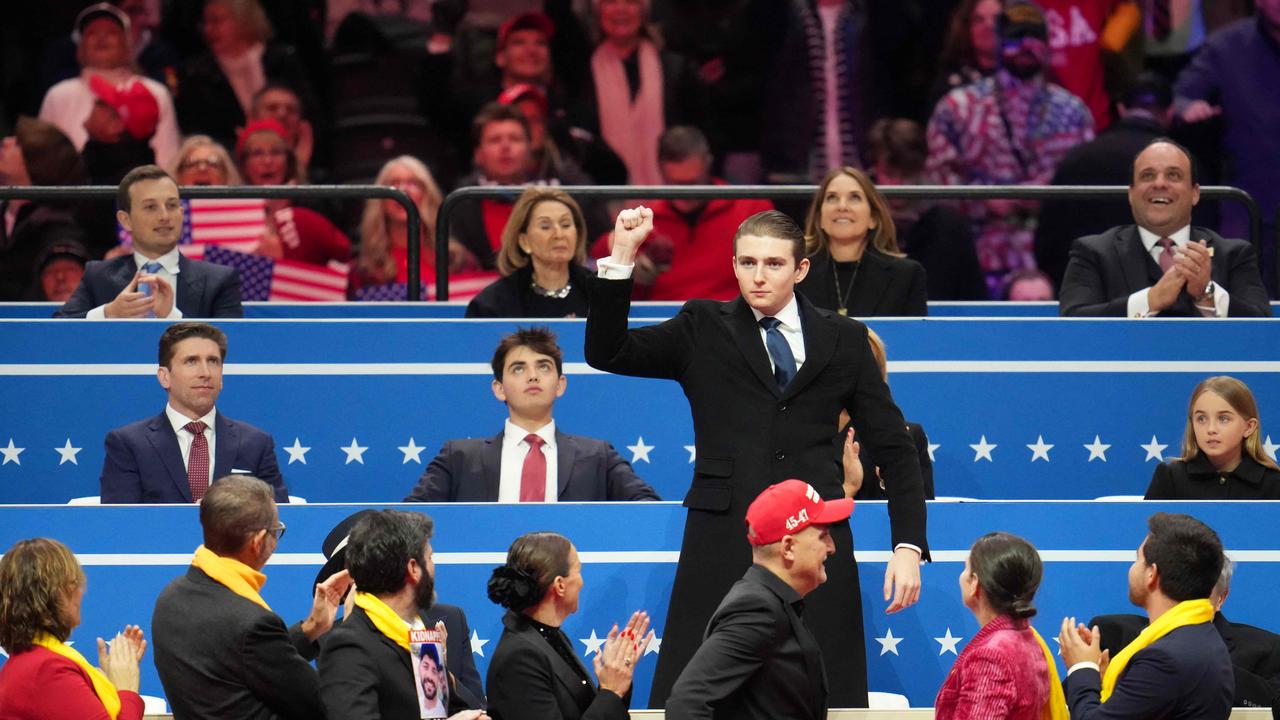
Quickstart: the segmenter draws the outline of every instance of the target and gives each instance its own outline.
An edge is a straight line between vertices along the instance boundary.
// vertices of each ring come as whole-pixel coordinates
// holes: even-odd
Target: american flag
[[[345,301],[348,281],[348,266],[333,261],[328,267],[237,252],[219,244],[197,244],[181,246],[182,253],[191,258],[236,268],[240,275],[243,300],[298,301],[322,301],[326,302]]]
[[[202,244],[216,244],[229,249],[246,253],[255,251],[266,229],[265,200],[261,198],[233,199],[199,199],[181,199],[183,210],[183,225],[179,245]],[[117,226],[121,245],[130,246],[132,241],[131,234],[121,226]]]
[[[486,287],[501,278],[498,274],[490,272],[469,272],[449,276],[449,301],[469,301]],[[407,300],[407,283],[390,283],[363,287],[356,291],[354,300],[375,302],[402,301]],[[421,297],[427,300],[435,300],[436,290],[434,282],[421,284]]]

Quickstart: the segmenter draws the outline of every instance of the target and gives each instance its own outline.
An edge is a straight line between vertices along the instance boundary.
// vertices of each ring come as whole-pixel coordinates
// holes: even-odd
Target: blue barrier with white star
[[[938,496],[1070,499],[1144,493],[1157,460],[1179,455],[1189,393],[1200,378],[1229,373],[1249,383],[1259,400],[1264,441],[1272,455],[1280,436],[1280,323],[1270,320],[1159,320],[930,319],[871,320],[888,345],[890,385],[907,419],[923,425],[930,439]],[[509,321],[367,319],[363,320],[248,320],[220,322],[231,341],[219,411],[270,432],[290,493],[315,502],[395,502],[405,496],[446,439],[492,436],[501,430],[506,409],[492,394],[489,362],[498,340],[518,324]],[[56,503],[97,494],[104,438],[109,429],[160,413],[166,399],[155,378],[157,340],[165,324],[153,321],[0,321],[0,503]],[[569,387],[554,409],[559,430],[607,439],[666,500],[682,499],[692,474],[693,435],[687,402],[676,382],[601,374],[584,365],[583,320],[545,321],[560,335]]]
[[[1280,528],[1274,521],[1276,503],[1005,502],[929,503],[929,537],[935,562],[923,566],[920,603],[897,614],[885,615],[881,589],[889,545],[887,513],[883,502],[858,503],[852,518],[859,563],[870,690],[905,694],[914,707],[930,706],[954,659],[979,627],[961,601],[957,580],[970,544],[980,535],[997,529],[1024,536],[1040,549],[1046,565],[1033,624],[1053,647],[1063,616],[1074,616],[1082,622],[1099,613],[1141,612],[1127,603],[1127,571],[1146,532],[1146,517],[1159,510],[1189,513],[1215,528],[1238,566],[1224,614],[1231,620],[1277,630],[1270,591],[1280,583]],[[463,606],[472,629],[471,649],[482,678],[501,632],[502,609],[487,600],[484,583],[514,537],[533,530],[555,530],[571,538],[582,556],[584,583],[579,611],[568,619],[564,630],[584,656],[635,609],[648,609],[661,640],[686,511],[676,503],[605,503],[547,505],[405,505],[400,508],[428,512],[435,520],[436,585],[441,601]],[[71,635],[76,647],[91,648],[96,637],[110,637],[126,624],[138,624],[150,635],[150,612],[163,585],[183,573],[201,536],[195,506],[0,507],[0,551],[22,538],[47,535],[67,543],[80,559],[89,578],[80,627]],[[288,529],[268,567],[263,597],[288,623],[300,620],[309,611],[311,583],[324,558],[319,552],[323,538],[336,523],[365,506],[281,506],[280,514]],[[641,708],[647,698],[660,642],[638,664],[632,702]],[[143,662],[142,693],[163,696],[150,653]]]

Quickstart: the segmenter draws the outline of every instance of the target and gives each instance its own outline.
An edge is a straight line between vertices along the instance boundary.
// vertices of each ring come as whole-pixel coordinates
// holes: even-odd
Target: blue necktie
[[[144,264],[141,268],[144,274],[154,275],[162,269],[162,265],[158,262],[152,261]],[[149,283],[141,285],[141,290],[145,296],[150,297],[153,293],[154,287]],[[147,311],[146,317],[156,317],[154,310]]]
[[[790,346],[779,329],[780,321],[773,317],[764,317],[759,320],[759,325],[766,330],[766,346],[774,366],[774,375],[780,390],[784,389],[797,372],[795,359]]]

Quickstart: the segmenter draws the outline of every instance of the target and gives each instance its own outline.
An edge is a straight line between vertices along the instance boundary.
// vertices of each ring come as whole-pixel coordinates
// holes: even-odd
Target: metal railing
[[[561,186],[557,188],[580,200],[610,199],[641,200],[664,199],[810,199],[818,188],[814,185],[707,185],[703,186]],[[971,200],[994,199],[1025,199],[1029,200],[1127,197],[1128,186],[1035,186],[1013,185],[957,186],[895,185],[876,187],[886,198]],[[437,300],[448,300],[448,272],[442,272],[442,257],[447,260],[450,222],[458,204],[486,199],[514,199],[526,189],[519,186],[474,186],[456,189],[446,197],[438,214],[435,231]],[[1245,204],[1250,220],[1250,241],[1259,252],[1261,214],[1255,200],[1246,191],[1230,186],[1201,186],[1201,200],[1230,200]],[[417,266],[411,262],[409,273],[410,288],[416,287]]]
[[[321,200],[392,199],[406,209],[408,228],[408,259],[410,280],[408,290],[410,300],[421,300],[418,280],[421,260],[420,237],[421,220],[418,208],[404,192],[392,187],[372,185],[304,185],[282,186],[243,186],[182,186],[179,191],[182,198],[239,199],[316,199]],[[116,186],[87,186],[27,187],[8,186],[0,188],[0,199],[15,199],[37,201],[97,200],[115,199],[117,190]],[[447,274],[447,253],[442,262],[438,262],[438,273]]]

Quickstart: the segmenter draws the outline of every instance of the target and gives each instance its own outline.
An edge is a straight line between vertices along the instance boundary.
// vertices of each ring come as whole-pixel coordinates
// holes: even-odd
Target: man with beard
[[[1139,547],[1128,574],[1129,600],[1146,612],[1151,625],[1112,659],[1102,652],[1099,627],[1088,628],[1064,617],[1059,638],[1062,660],[1067,667],[1066,698],[1073,720],[1170,718],[1175,719],[1224,720],[1231,714],[1234,686],[1232,662],[1223,639],[1213,624],[1214,609],[1209,597],[1219,577],[1224,557],[1220,540],[1212,529],[1188,515],[1157,513],[1148,519],[1149,533]]]
[[[203,497],[199,511],[204,538],[186,574],[172,581],[159,595],[151,619],[157,672],[175,716],[193,720],[234,718],[263,720],[324,717],[317,677],[309,661],[318,655],[317,639],[331,628],[341,599],[351,584],[347,572],[340,572],[317,586],[310,617],[288,628],[259,594],[267,578],[261,571],[284,535],[285,525],[280,522],[271,486],[252,476],[234,475],[217,480]]]
[[[937,105],[927,127],[928,155],[924,177],[931,183],[950,185],[1048,185],[1058,164],[1071,148],[1094,138],[1090,111],[1078,97],[1045,79],[1044,72],[1048,59],[1048,33],[1043,11],[1030,1],[1011,2],[998,17],[1000,67],[995,74],[949,92]],[[1004,289],[1005,277],[1013,271],[1036,267],[1033,250],[1036,204],[1028,201],[1000,199],[967,203],[968,214],[975,226],[978,257],[992,297],[997,299]]]
[[[1200,195],[1194,164],[1188,151],[1168,138],[1155,138],[1135,157],[1128,194],[1135,224],[1116,226],[1101,234],[1075,240],[1060,291],[1060,314],[1064,316],[1169,317],[1270,317],[1271,310],[1253,246],[1244,240],[1225,238],[1206,228],[1191,226],[1192,210]]]
[[[348,571],[356,587],[355,609],[327,638],[318,662],[321,684],[320,695],[330,718],[424,718],[423,710],[444,695],[451,699],[451,720],[488,720],[483,710],[466,709],[455,692],[439,686],[438,674],[432,673],[436,698],[420,699],[412,664],[417,661],[411,652],[410,631],[427,629],[419,608],[430,607],[434,590],[434,567],[430,542],[434,523],[426,514],[389,510],[367,513],[351,530],[345,550]],[[443,623],[435,626],[443,633]]]

